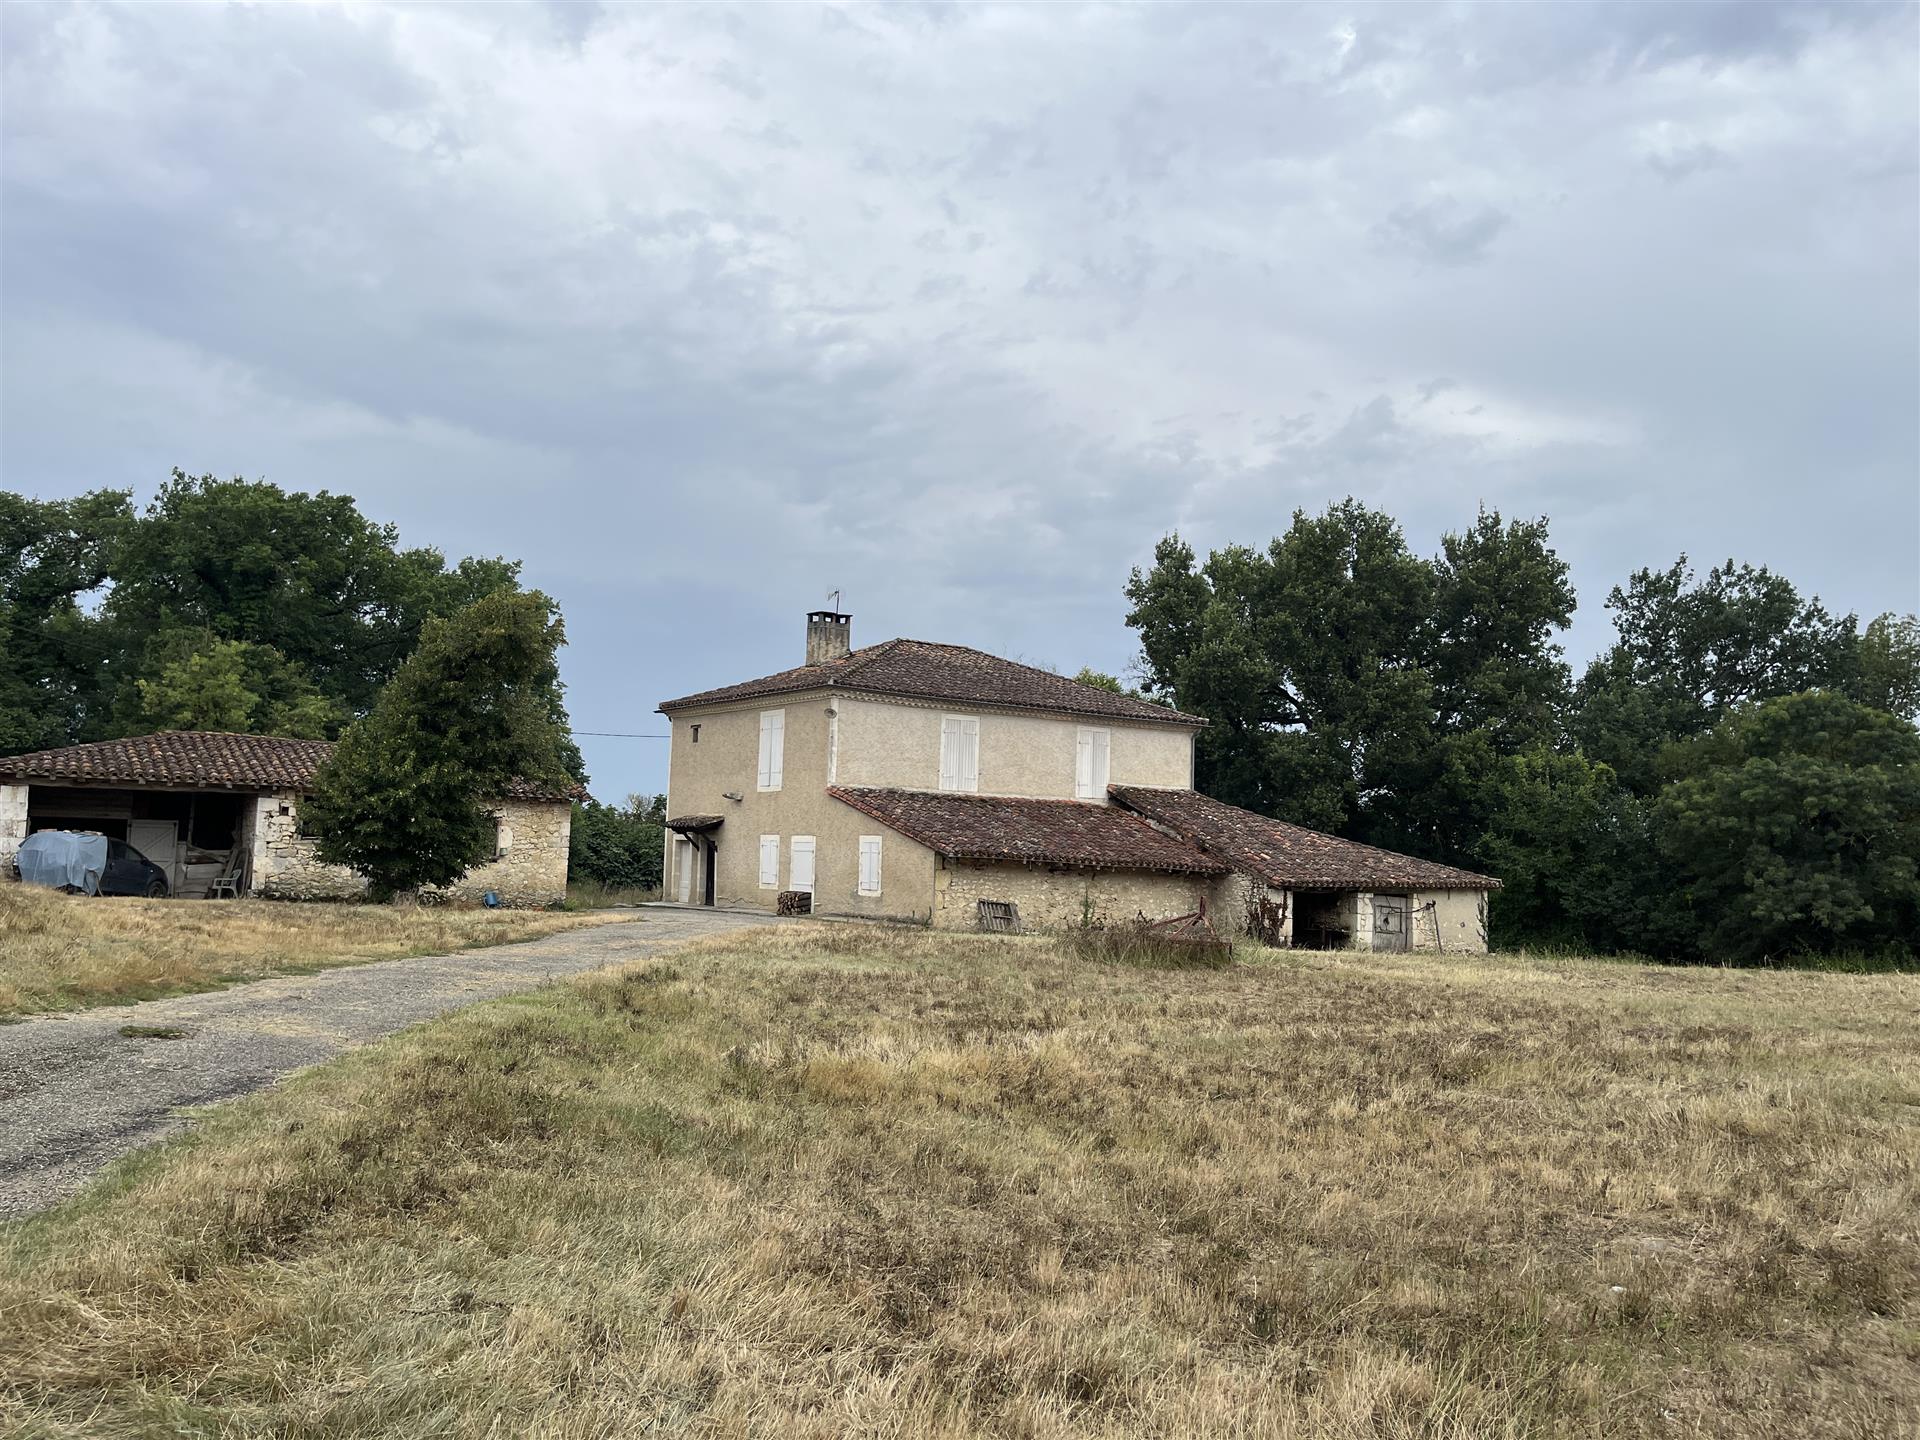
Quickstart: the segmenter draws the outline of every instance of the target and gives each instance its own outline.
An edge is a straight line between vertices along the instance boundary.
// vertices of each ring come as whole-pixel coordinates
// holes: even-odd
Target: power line
[[[575,735],[608,738],[634,738],[671,739],[670,733],[603,732],[582,731],[577,729],[570,732]]]

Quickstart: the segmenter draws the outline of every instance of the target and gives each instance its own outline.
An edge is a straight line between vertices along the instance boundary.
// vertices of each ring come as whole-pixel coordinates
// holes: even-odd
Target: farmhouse
[[[1205,720],[964,647],[901,639],[853,650],[850,615],[824,610],[808,615],[805,665],[662,703],[671,731],[665,884],[679,903],[775,909],[790,895],[820,913],[912,919],[941,928],[1056,927],[1106,920],[1171,917],[1203,909],[1223,932],[1254,931],[1275,943],[1374,949],[1485,950],[1487,894],[1499,881],[1296,827],[1200,796],[1193,789],[1193,740]]]
[[[0,874],[10,873],[12,856],[27,835],[48,828],[96,831],[126,841],[169,872],[174,896],[204,897],[216,880],[230,880],[235,893],[294,899],[352,898],[365,894],[365,880],[350,870],[318,861],[313,840],[300,832],[299,804],[332,748],[331,742],[215,732],[173,731],[0,758]],[[491,890],[508,905],[544,906],[565,897],[572,795],[517,783],[493,803],[498,828],[495,858],[471,870],[450,892],[474,899]]]

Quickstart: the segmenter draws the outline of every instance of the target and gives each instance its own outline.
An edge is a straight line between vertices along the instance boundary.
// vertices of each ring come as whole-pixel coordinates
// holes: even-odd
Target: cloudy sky
[[[1550,517],[1583,599],[1568,651],[1579,660],[1607,641],[1604,592],[1634,566],[1733,557],[1778,567],[1840,609],[1920,606],[1920,10],[1741,5],[1026,9],[8,6],[0,7],[0,484],[44,496],[130,485],[144,497],[173,466],[348,492],[412,543],[515,557],[566,609],[571,712],[582,731],[658,731],[657,700],[798,662],[804,611],[843,590],[859,643],[899,634],[969,643],[1065,670],[1130,664],[1121,584],[1161,534],[1264,543],[1296,509],[1355,495],[1395,513],[1422,552],[1485,505]],[[600,795],[664,785],[659,741],[586,740]]]

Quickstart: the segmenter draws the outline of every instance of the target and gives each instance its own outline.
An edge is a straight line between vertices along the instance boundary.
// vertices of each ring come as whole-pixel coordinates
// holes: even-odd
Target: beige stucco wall
[[[672,716],[668,815],[713,814],[724,818],[716,839],[715,900],[717,906],[773,910],[779,891],[790,887],[791,837],[810,834],[815,840],[815,910],[821,913],[927,920],[933,907],[933,853],[827,795],[828,747],[835,727],[828,708],[837,699],[823,690],[766,703]],[[774,708],[785,712],[781,789],[765,792],[757,790],[760,713]],[[704,893],[697,849],[677,845],[670,833],[666,841],[664,894],[677,898],[680,865],[693,860],[688,895],[697,904]],[[870,897],[858,894],[858,840],[863,834],[882,837],[882,894]],[[759,882],[759,844],[762,833],[780,836],[779,885],[763,889]],[[697,744],[692,737],[692,725],[701,726]]]
[[[1187,788],[1192,782],[1192,728],[1186,727],[1108,722],[961,706],[929,704],[841,695],[837,701],[835,780],[839,785],[932,790],[938,789],[942,717],[967,714],[979,718],[978,794],[1075,799],[1076,737],[1080,728],[1106,728],[1110,733],[1110,783],[1162,788]]]
[[[1440,890],[1416,892],[1412,895],[1412,919],[1410,925],[1413,949],[1424,951],[1442,950],[1452,953],[1486,953],[1488,949],[1487,907],[1488,893],[1482,890]],[[1429,903],[1434,908],[1430,911],[1425,908]]]
[[[505,855],[473,869],[444,892],[458,898],[478,900],[487,890],[494,890],[505,905],[532,909],[557,904],[565,898],[572,805],[565,802],[505,801],[494,807],[509,841]],[[362,898],[367,892],[366,880],[347,867],[327,864],[317,858],[315,842],[298,834],[298,795],[286,792],[259,797],[242,825],[251,856],[251,893],[266,898],[305,900]]]

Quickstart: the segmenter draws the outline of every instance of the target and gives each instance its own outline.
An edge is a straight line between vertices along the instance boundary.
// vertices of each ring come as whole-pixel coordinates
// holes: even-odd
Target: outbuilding
[[[320,862],[313,839],[302,831],[298,808],[333,747],[326,741],[202,731],[171,731],[0,758],[0,875],[11,875],[13,855],[26,836],[43,829],[90,831],[125,841],[167,871],[171,894],[189,898],[205,896],[216,880],[230,880],[235,893],[289,899],[357,898],[367,892],[364,878],[344,867]],[[535,907],[555,904],[565,898],[572,801],[576,793],[516,782],[490,804],[496,819],[495,855],[449,888],[452,895],[477,898],[491,890],[504,904]]]

